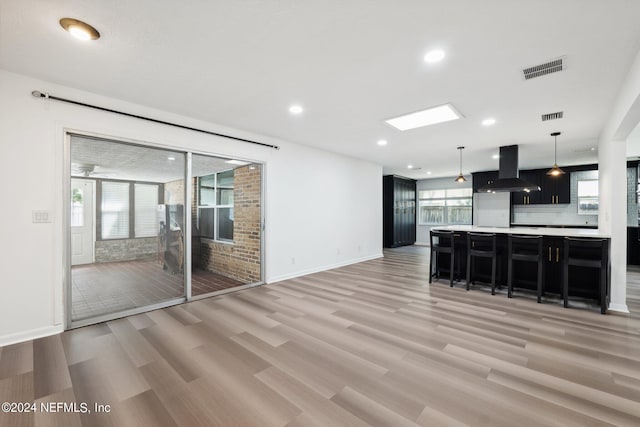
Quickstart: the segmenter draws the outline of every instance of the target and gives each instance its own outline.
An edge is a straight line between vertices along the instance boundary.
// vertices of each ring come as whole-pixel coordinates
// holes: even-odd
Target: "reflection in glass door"
[[[70,310],[72,322],[96,321],[143,307],[152,307],[185,299],[184,272],[185,248],[185,189],[184,185],[185,167],[185,153],[157,149],[76,135],[72,135],[70,145],[71,171],[70,207],[71,275],[71,293]]]
[[[191,212],[192,234],[191,243],[191,290],[193,297],[222,291],[244,285],[261,282],[261,191],[262,165],[247,162],[194,154],[192,158],[192,199]]]
[[[94,181],[85,179],[78,179],[76,178],[71,180],[71,207],[70,211],[71,229],[71,248],[72,246],[71,260],[72,266],[93,263],[94,223],[94,214],[93,210],[94,202]]]

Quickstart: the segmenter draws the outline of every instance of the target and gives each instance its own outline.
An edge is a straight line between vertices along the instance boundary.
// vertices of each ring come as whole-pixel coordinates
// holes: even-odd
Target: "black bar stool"
[[[569,266],[573,266],[593,268],[599,269],[599,294],[601,310],[601,314],[606,314],[608,305],[609,291],[609,277],[608,273],[609,263],[609,239],[587,238],[577,238],[565,237],[564,241],[563,290],[564,308],[568,307],[569,271]]]
[[[508,288],[508,298],[512,298],[513,288],[513,269],[514,261],[520,261],[533,262],[537,263],[537,302],[541,303],[544,273],[543,240],[543,236],[517,235],[510,235],[508,237],[508,274],[507,278]]]
[[[492,295],[495,295],[497,258],[496,233],[475,233],[469,232],[467,235],[467,278],[466,282],[467,290],[469,290],[472,277],[473,265],[472,265],[474,258],[490,258],[492,262],[491,283],[491,291]]]
[[[453,231],[448,231],[430,230],[430,237],[431,257],[430,262],[429,283],[432,283],[432,279],[434,276],[439,280],[439,267],[438,262],[440,252],[441,253],[449,254],[450,258],[450,286],[453,286],[454,264],[455,247],[454,246],[454,235]],[[435,236],[438,241],[433,241]],[[434,254],[435,256],[435,263],[434,260]]]

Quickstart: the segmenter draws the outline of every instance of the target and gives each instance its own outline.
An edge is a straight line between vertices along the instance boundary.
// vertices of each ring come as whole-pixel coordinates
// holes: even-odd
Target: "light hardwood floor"
[[[534,297],[507,298],[477,289],[466,292],[462,287],[450,288],[445,281],[427,284],[428,249],[412,247],[386,251],[384,258],[75,330],[60,335],[0,348],[0,402],[87,402],[91,410],[95,403],[111,405],[111,413],[0,414],[0,426],[402,426],[419,425],[440,426],[485,425],[518,426],[549,425],[567,426],[640,425],[640,283],[639,271],[629,273],[630,315],[600,315],[597,310],[564,309],[560,304],[537,304]]]

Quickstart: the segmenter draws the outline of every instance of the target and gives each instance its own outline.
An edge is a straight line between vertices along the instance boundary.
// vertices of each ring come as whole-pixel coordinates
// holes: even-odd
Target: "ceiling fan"
[[[92,177],[108,177],[108,175],[100,171],[100,166],[94,164],[90,164],[72,163],[71,168],[71,175],[75,176]]]

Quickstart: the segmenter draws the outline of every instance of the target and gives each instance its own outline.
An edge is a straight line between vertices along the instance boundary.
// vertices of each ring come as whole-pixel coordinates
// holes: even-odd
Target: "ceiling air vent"
[[[523,69],[523,73],[525,80],[528,80],[534,78],[561,71],[565,69],[565,56],[552,60],[542,64],[533,66]]]
[[[563,113],[562,111],[560,112],[551,113],[547,114],[543,114],[541,117],[542,121],[545,121],[559,119],[563,118]]]

